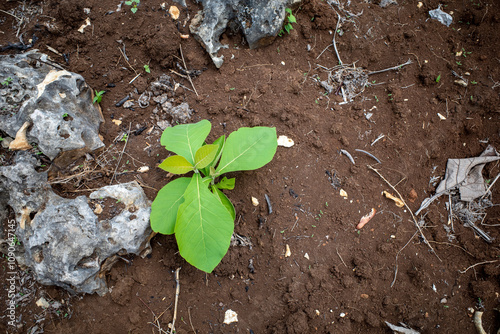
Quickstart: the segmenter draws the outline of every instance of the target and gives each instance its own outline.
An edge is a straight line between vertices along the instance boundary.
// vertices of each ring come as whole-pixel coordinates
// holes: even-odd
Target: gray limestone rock
[[[50,62],[47,56],[34,51],[16,55],[0,55],[0,81],[9,80],[9,84],[0,86],[0,129],[6,132],[12,138],[26,121],[32,124],[27,133],[28,142],[37,144],[39,150],[53,160],[57,157],[57,163],[64,166],[75,158],[104,146],[98,134],[100,124],[104,121],[101,113],[97,106],[92,103],[92,91],[80,75],[69,72]]]
[[[300,1],[294,0],[271,0],[267,1],[259,0],[201,0],[203,7],[203,11],[201,11],[194,17],[190,26],[190,30],[194,37],[206,49],[217,68],[221,68],[223,61],[223,56],[216,55],[220,49],[228,47],[219,42],[221,34],[225,31],[227,27],[233,23],[242,31],[251,49],[269,45],[273,42],[276,36],[282,28],[285,17],[285,8]]]
[[[152,232],[149,224],[150,204],[141,187],[135,182],[103,187],[91,193],[89,197],[81,196],[74,199],[62,198],[53,192],[47,182],[47,173],[36,173],[34,167],[37,161],[25,152],[19,152],[14,166],[0,167],[0,194],[14,210],[18,224],[16,235],[24,247],[24,255],[19,258],[20,264],[32,268],[37,280],[42,284],[59,286],[73,292],[106,294],[107,290],[106,283],[98,274],[105,269],[109,269],[117,255],[138,254],[149,249],[149,238]],[[112,216],[101,217],[89,204],[103,206],[107,198],[112,205],[119,203],[124,208]]]

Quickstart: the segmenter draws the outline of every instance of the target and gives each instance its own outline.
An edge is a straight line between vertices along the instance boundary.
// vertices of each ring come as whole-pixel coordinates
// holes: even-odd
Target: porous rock
[[[24,255],[18,258],[20,264],[31,268],[39,282],[43,284],[60,286],[72,292],[105,294],[108,290],[105,281],[99,274],[106,260],[116,255],[134,254],[138,255],[149,247],[149,238],[152,232],[149,224],[150,204],[142,189],[136,182],[107,186],[91,193],[89,197],[81,196],[74,199],[62,198],[53,192],[47,182],[47,174],[35,172],[36,160],[25,152],[21,152],[16,156],[15,166],[0,167],[0,194],[14,210],[18,224],[16,234],[24,249]],[[93,211],[89,204],[89,198],[96,201],[103,201],[107,198],[111,198],[113,203],[123,203],[124,209],[109,219],[100,219]]]
[[[285,8],[300,2],[296,0],[271,0],[267,1],[257,0],[200,0],[204,8],[193,19],[190,26],[190,30],[195,38],[206,50],[209,54],[217,68],[221,68],[223,61],[223,56],[216,55],[220,49],[229,47],[219,42],[221,34],[225,31],[228,26],[235,26],[242,30],[248,44],[251,49],[269,45],[273,42],[276,36],[282,28],[285,17]]]
[[[35,50],[23,54],[15,55],[0,55],[0,78],[4,80],[9,79],[9,83],[0,86],[0,129],[6,132],[10,137],[15,137],[17,132],[27,121],[31,125],[27,133],[27,138],[29,142],[37,144],[39,150],[52,160],[57,157],[57,164],[65,165],[84,154],[104,146],[98,134],[99,126],[104,120],[100,111],[92,101],[92,91],[80,75],[64,70],[57,65],[51,63],[47,55],[39,53]]]

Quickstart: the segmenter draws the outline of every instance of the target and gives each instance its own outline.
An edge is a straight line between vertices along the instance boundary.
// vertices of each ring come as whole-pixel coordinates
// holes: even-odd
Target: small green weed
[[[1,83],[2,86],[7,86],[12,82],[12,78],[10,77],[7,78],[2,82]]]
[[[297,22],[295,17],[293,14],[291,9],[290,8],[286,8],[285,10],[288,15],[287,16],[285,20],[285,23],[282,30],[280,31],[278,35],[281,37],[285,32],[286,31],[289,35],[290,33],[290,32],[293,28],[292,23],[296,23]]]
[[[95,90],[95,95],[93,99],[93,103],[98,103],[98,104],[102,101],[102,97],[105,93],[105,91],[99,91]]]
[[[144,65],[144,69],[148,74],[152,72],[151,71],[149,65],[145,64],[147,65]]]
[[[125,1],[125,4],[129,6],[132,6],[131,11],[131,12],[135,14],[136,13],[138,9],[137,6],[139,5],[140,1],[141,0],[131,0],[129,1]]]
[[[435,80],[437,84],[438,83],[439,83],[441,78],[441,74],[439,74],[436,78]]]

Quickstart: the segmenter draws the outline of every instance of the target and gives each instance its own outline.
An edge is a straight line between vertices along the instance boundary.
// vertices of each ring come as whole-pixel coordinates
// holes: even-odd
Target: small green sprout
[[[460,66],[463,64],[459,61],[456,61],[456,64]]]
[[[99,104],[102,100],[103,93],[104,95],[106,91],[99,91],[95,90],[95,95],[93,99],[93,100],[94,105],[95,103]]]
[[[132,0],[128,1],[125,1],[125,4],[129,6],[132,6],[131,11],[131,12],[135,14],[137,11],[138,10],[137,8],[138,4],[139,6],[140,0]]]
[[[286,22],[284,25],[282,31],[281,29],[278,35],[281,37],[284,33],[286,31],[289,35],[290,33],[290,31],[294,29],[293,28],[292,23],[296,23],[297,22],[295,17],[293,14],[291,9],[290,8],[286,8],[285,10],[288,15],[286,18]]]
[[[471,84],[475,85],[479,82],[476,81],[471,81]]]
[[[233,87],[229,89],[231,90],[229,91],[234,91],[235,89],[235,87]]]
[[[435,80],[437,84],[438,83],[439,83],[441,78],[441,74],[439,74],[436,78]]]
[[[65,113],[61,116],[64,118],[68,117],[69,116],[68,113]]]
[[[378,101],[379,103],[379,100],[377,96],[374,96],[374,97],[377,103]]]
[[[149,65],[145,64],[147,65],[144,65],[144,68],[145,70],[148,74],[152,72],[151,71]]]
[[[125,133],[121,139],[120,141],[127,141],[128,137],[128,134]]]
[[[7,78],[2,82],[1,83],[2,86],[7,86],[12,82],[12,78],[10,77]]]

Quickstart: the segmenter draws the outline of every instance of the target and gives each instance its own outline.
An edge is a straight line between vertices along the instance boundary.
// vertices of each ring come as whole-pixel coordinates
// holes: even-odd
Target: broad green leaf
[[[152,204],[151,210],[150,221],[152,230],[158,233],[165,234],[173,234],[177,217],[177,214],[179,206],[184,200],[183,195],[191,180],[191,178],[181,177],[165,185],[158,193]]]
[[[290,14],[292,14],[292,10],[289,8],[285,8],[285,11]]]
[[[204,168],[210,164],[214,159],[215,158],[217,153],[218,147],[219,146],[211,144],[209,145],[205,145],[199,148],[196,153],[195,156],[195,167],[196,169],[200,169]]]
[[[211,123],[207,120],[203,120],[199,122],[191,124],[184,124],[165,129],[161,137],[161,145],[165,146],[166,149],[184,157],[193,165],[194,165],[196,151],[202,146],[211,129]]]
[[[224,193],[215,187],[212,187],[212,191],[213,193],[216,197],[224,206],[229,212],[231,215],[234,223],[235,217],[235,210],[233,205],[231,202]]]
[[[191,181],[184,194],[184,201],[179,207],[175,229],[175,234],[181,256],[191,264],[199,269],[209,273],[218,265],[228,250],[232,233],[234,229],[234,221],[231,215],[224,205],[214,196],[203,182],[200,174],[194,174]]]
[[[223,135],[217,139],[213,142],[213,145],[218,145],[218,149],[216,155],[216,157],[209,165],[202,169],[199,170],[206,176],[210,175],[210,167],[215,166],[219,160],[225,143],[225,135]]]
[[[174,155],[174,156],[169,157],[162,162],[158,167],[168,172],[175,174],[184,174],[188,172],[193,170],[194,168],[192,164],[182,156],[178,155]]]
[[[217,174],[219,175],[233,171],[246,170],[252,170],[260,168],[272,160],[277,148],[277,137],[275,128],[263,127],[246,128],[244,127],[230,134],[226,142],[217,170]]]
[[[227,179],[227,177],[223,177],[221,181],[214,186],[218,188],[219,189],[224,189],[233,190],[235,186],[235,178]]]

